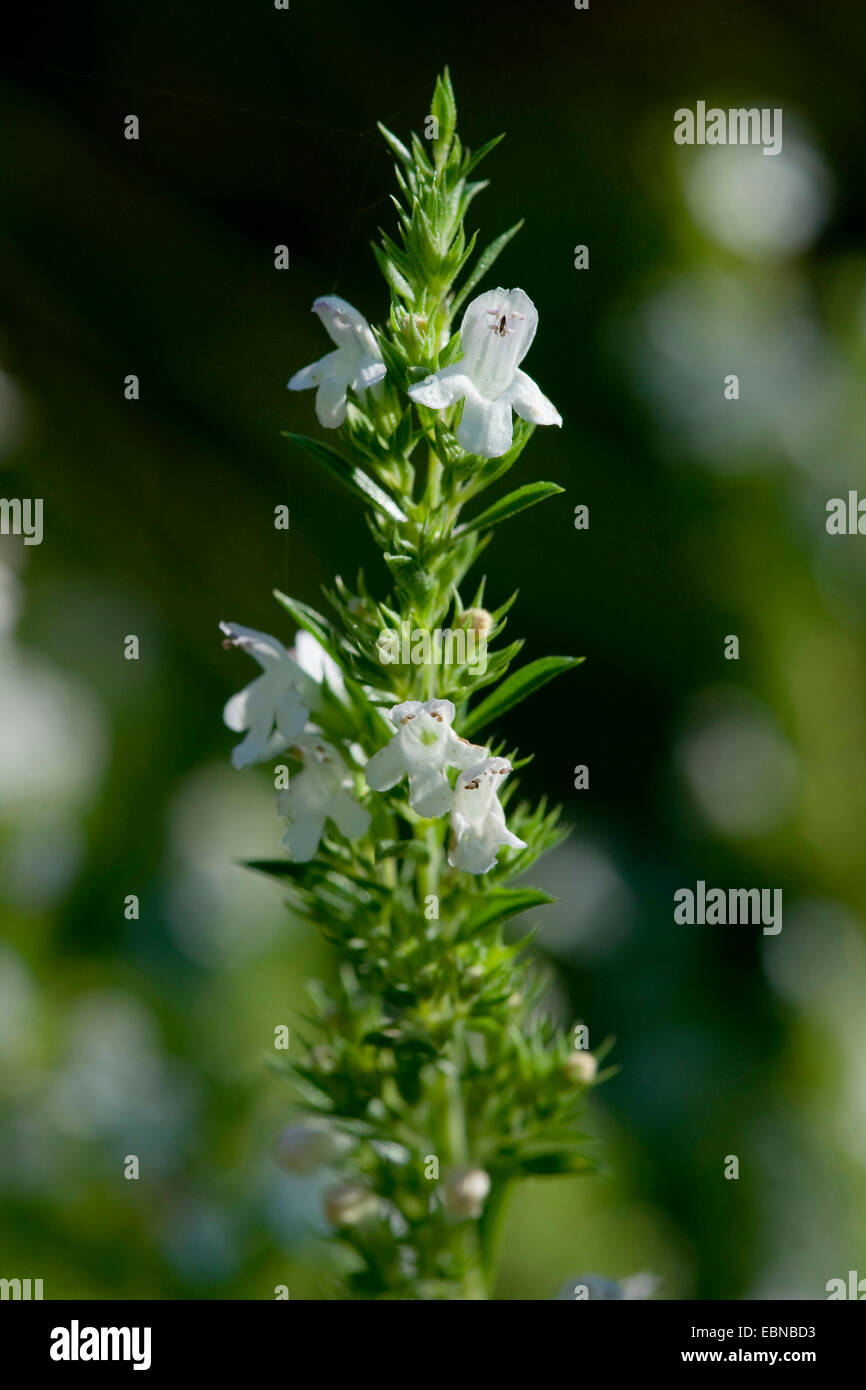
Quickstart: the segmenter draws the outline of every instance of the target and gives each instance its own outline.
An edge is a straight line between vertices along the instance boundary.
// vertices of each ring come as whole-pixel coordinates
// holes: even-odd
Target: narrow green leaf
[[[563,488],[555,483],[539,481],[522,487],[508,494],[494,503],[479,515],[456,528],[454,535],[455,539],[469,532],[478,531],[497,524],[544,500],[549,497],[564,492]]]
[[[426,846],[417,841],[407,840],[402,841],[386,840],[378,845],[375,852],[375,862],[380,863],[383,859],[405,857],[420,863],[425,863],[429,861],[429,852]]]
[[[521,220],[493,241],[480,255],[473,270],[453,301],[452,312],[456,312],[470,293],[491,268],[502,251],[523,225],[524,219]]]
[[[396,521],[405,522],[407,518],[392,497],[360,468],[350,463],[328,445],[305,436],[282,430],[283,437],[287,438],[321,465],[349,490],[369,504],[373,505]]]
[[[412,165],[412,158],[409,151],[396,135],[386,128],[381,122],[377,122],[378,129],[389,146],[401,161],[408,167]]]
[[[448,67],[437,79],[431,104],[431,112],[438,122],[438,133],[434,145],[434,158],[437,169],[441,169],[447,159],[456,125],[456,105]]]
[[[522,701],[560,673],[570,670],[583,662],[585,658],[550,656],[533,661],[512,674],[488,697],[462,720],[461,733],[467,737],[476,730],[493,721]]]
[[[312,635],[341,668],[345,663],[345,656],[340,650],[338,637],[330,623],[321,615],[307,605],[286,595],[278,590],[274,590],[274,595],[277,600],[290,614],[297,624]]]
[[[527,910],[555,902],[556,899],[542,890],[530,888],[505,888],[490,891],[483,896],[477,905],[472,905],[467,911],[458,939],[463,940],[484,928],[509,919]]]
[[[505,131],[487,142],[473,155],[467,150],[467,160],[461,172],[464,178],[505,138]]]

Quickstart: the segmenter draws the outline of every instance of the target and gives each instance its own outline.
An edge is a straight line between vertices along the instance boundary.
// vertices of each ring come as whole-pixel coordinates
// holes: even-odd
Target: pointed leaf
[[[277,600],[291,615],[297,624],[312,635],[339,666],[345,666],[345,656],[340,649],[338,637],[331,624],[321,615],[307,605],[284,594],[278,590],[274,590],[274,595]]]
[[[505,137],[505,131],[487,142],[473,155],[467,150],[467,161],[462,171],[463,176],[466,177]]]
[[[464,922],[461,927],[458,939],[463,940],[482,929],[507,920],[529,909],[553,903],[556,899],[542,890],[531,888],[505,888],[490,891],[482,896],[477,905],[472,905],[467,911]]]
[[[296,445],[321,465],[348,489],[367,503],[375,506],[396,521],[406,522],[405,515],[391,496],[361,469],[357,465],[350,463],[328,445],[305,436],[282,430],[282,435]]]
[[[455,539],[469,532],[481,530],[495,525],[544,500],[549,497],[564,492],[563,488],[555,483],[540,481],[522,487],[500,499],[474,518],[460,526],[454,532]]]
[[[385,127],[381,122],[377,122],[378,129],[389,146],[401,161],[407,166],[411,166],[412,162],[412,158],[408,150],[398,137]]]
[[[473,270],[453,301],[452,312],[456,313],[467,297],[483,277],[491,268],[502,251],[509,242],[523,226],[524,219],[522,219],[493,241],[479,257]]]
[[[522,701],[560,673],[570,670],[583,662],[585,658],[550,656],[532,662],[512,674],[488,697],[462,720],[461,733],[467,737],[476,730],[491,722]]]

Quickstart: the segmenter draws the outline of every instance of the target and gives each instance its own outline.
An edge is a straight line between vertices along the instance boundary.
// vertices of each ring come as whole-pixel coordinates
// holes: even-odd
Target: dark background
[[[45,499],[45,540],[39,548],[0,538],[0,894],[4,905],[0,968],[0,1276],[44,1277],[46,1297],[271,1297],[275,1283],[317,1297],[318,1182],[281,1176],[270,1156],[287,1093],[263,1068],[275,1021],[295,1026],[306,976],[330,969],[326,952],[236,860],[278,845],[266,775],[233,773],[221,705],[250,675],[219,643],[220,618],[292,636],[270,594],[276,585],[313,604],[334,570],[387,586],[357,507],[279,438],[281,428],[316,432],[311,397],[286,394],[287,376],[325,350],[311,299],[335,290],[375,321],[388,306],[367,242],[393,223],[391,160],[374,126],[422,130],[436,71],[450,63],[467,144],[507,130],[468,218],[486,240],[526,216],[488,284],[522,285],[540,308],[540,329],[526,366],[563,413],[563,431],[540,430],[508,484],[549,476],[567,491],[504,529],[485,557],[492,605],[520,587],[509,635],[525,635],[527,660],[550,651],[586,654],[587,663],[508,717],[504,732],[534,757],[523,786],[565,802],[575,834],[535,875],[562,898],[540,923],[539,949],[557,966],[549,1004],[566,1025],[585,1018],[595,1042],[612,1033],[620,1072],[594,1099],[588,1119],[608,1176],[528,1185],[512,1211],[499,1297],[547,1299],[573,1275],[657,1273],[660,1297],[823,1297],[826,1280],[864,1266],[865,743],[863,538],[826,535],[825,502],[861,484],[866,303],[863,147],[866,14],[860,5],[639,3],[372,5],[256,2],[33,9],[5,46],[0,102],[0,492]],[[783,153],[676,147],[672,113],[697,103],[782,107]],[[701,879],[714,886],[783,888],[784,929],[676,926],[671,895]],[[291,506],[289,537],[272,528],[277,503]],[[590,766],[590,791],[573,792],[577,763]],[[724,401],[723,378],[740,375],[740,400]],[[124,400],[126,374],[140,376],[141,400]],[[122,659],[129,633],[140,636],[140,661]],[[590,530],[573,529],[576,504],[589,505]],[[124,897],[140,895],[140,920],[124,919]],[[129,1153],[142,1162],[137,1183],[121,1176]],[[126,115],[139,116],[140,140],[122,138]],[[578,243],[589,245],[590,270],[572,267]],[[274,246],[285,243],[291,269],[274,270]],[[739,661],[723,659],[727,635],[740,637]],[[726,1156],[739,1156],[739,1181],[724,1180]]]

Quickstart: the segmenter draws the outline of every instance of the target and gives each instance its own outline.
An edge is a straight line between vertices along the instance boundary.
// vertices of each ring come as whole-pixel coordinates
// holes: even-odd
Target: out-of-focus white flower
[[[326,681],[334,693],[342,697],[345,687],[342,673],[338,665],[313,635],[301,628],[297,633],[290,654],[301,668],[319,687]]]
[[[277,794],[278,813],[286,819],[287,827],[282,842],[295,862],[306,862],[316,854],[328,818],[332,820],[342,834],[350,840],[366,835],[370,822],[370,814],[350,792],[352,784],[340,755],[334,747],[314,735],[304,735],[292,741],[290,751],[300,759],[303,770],[291,777],[289,787]]]
[[[800,254],[809,247],[826,222],[832,199],[832,179],[827,166],[816,147],[806,139],[785,137],[784,158],[766,160],[757,146],[743,145],[698,149],[684,168],[686,200],[694,220],[716,243],[753,260],[778,259]]]
[[[283,1129],[277,1141],[277,1158],[281,1165],[294,1174],[308,1174],[331,1160],[348,1145],[347,1136],[338,1135],[326,1122],[307,1122],[290,1125]]]
[[[445,1182],[445,1207],[453,1215],[468,1219],[477,1219],[481,1214],[491,1187],[491,1180],[487,1172],[481,1168],[452,1170],[447,1174]]]
[[[596,1077],[598,1065],[597,1060],[593,1054],[583,1049],[578,1049],[569,1054],[564,1065],[564,1070],[569,1079],[585,1084],[590,1084]]]
[[[451,727],[455,716],[455,705],[449,700],[433,699],[426,702],[409,701],[393,706],[389,716],[397,731],[389,743],[372,757],[366,766],[366,777],[371,789],[382,792],[393,788],[407,773],[409,778],[409,805],[419,815],[426,818],[438,817],[446,813],[452,804],[453,794],[445,769],[449,766],[465,769],[475,765],[485,756],[486,750],[461,739]]]
[[[225,635],[224,647],[237,647],[251,655],[262,668],[263,674],[242,690],[230,698],[224,709],[224,723],[234,732],[246,732],[246,737],[232,751],[232,764],[240,769],[265,759],[281,749],[304,730],[312,706],[317,703],[318,691],[315,682],[290,655],[275,637],[229,622],[221,622],[220,627]]]
[[[288,383],[288,389],[296,391],[317,387],[315,407],[319,423],[326,428],[337,428],[345,421],[347,406],[347,391],[363,392],[381,382],[387,372],[368,321],[355,309],[339,296],[331,295],[317,298],[312,306],[337,348],[321,359],[295,373]]]
[[[487,458],[502,456],[511,447],[513,434],[512,409],[523,419],[538,424],[562,426],[561,416],[532,379],[518,367],[528,351],[537,330],[538,314],[534,304],[522,290],[493,289],[475,298],[466,309],[461,327],[462,358],[408,389],[410,397],[420,404],[439,411],[461,399],[465,400],[456,438],[466,452]]]
[[[496,757],[487,759],[457,776],[451,819],[452,832],[447,860],[451,866],[473,874],[487,873],[495,864],[499,847],[503,845],[524,849],[525,843],[507,829],[504,813],[498,799],[498,792],[502,780],[513,768],[508,758]]]
[[[335,1227],[358,1225],[373,1218],[379,1214],[379,1200],[375,1193],[361,1183],[350,1181],[345,1181],[335,1185],[325,1192],[323,1202],[325,1217]]]

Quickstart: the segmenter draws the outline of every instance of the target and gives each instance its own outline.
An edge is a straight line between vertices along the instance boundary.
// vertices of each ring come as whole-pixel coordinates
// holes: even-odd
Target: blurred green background
[[[320,1296],[319,1180],[282,1174],[272,1156],[288,1093],[264,1068],[276,1022],[297,1026],[304,978],[331,968],[320,942],[287,915],[277,887],[234,865],[279,846],[267,772],[234,773],[221,705],[252,673],[219,646],[221,618],[292,636],[270,593],[276,585],[315,605],[333,570],[387,584],[355,505],[279,438],[285,427],[315,432],[311,397],[286,394],[287,376],[324,350],[311,299],[335,290],[377,320],[388,304],[367,246],[380,223],[391,229],[391,162],[374,128],[422,129],[436,70],[450,62],[465,140],[473,146],[506,129],[470,219],[486,241],[525,215],[491,282],[525,287],[542,323],[527,366],[564,415],[563,431],[539,431],[508,484],[549,476],[567,493],[509,525],[486,555],[492,604],[520,586],[510,634],[527,637],[525,656],[582,652],[587,663],[510,716],[503,731],[534,757],[523,788],[565,801],[574,835],[534,876],[562,900],[540,918],[539,950],[557,969],[549,1006],[565,1025],[585,1019],[595,1042],[614,1033],[620,1074],[594,1096],[588,1117],[607,1176],[527,1184],[509,1217],[499,1298],[549,1300],[569,1277],[653,1272],[661,1298],[823,1298],[827,1279],[866,1269],[866,854],[866,539],[825,534],[825,502],[861,485],[866,404],[866,188],[862,158],[866,13],[858,3],[741,3],[495,4],[195,3],[30,10],[6,45],[0,89],[0,494],[45,499],[44,544],[0,537],[0,1276],[44,1278],[46,1298],[270,1298],[281,1283],[297,1298]],[[697,103],[783,107],[784,152],[675,146],[672,113]],[[696,883],[784,889],[784,930],[675,925],[672,893]],[[277,503],[292,508],[288,537],[271,524]],[[140,636],[140,661],[123,660],[123,637]],[[740,401],[723,399],[726,374],[740,375]],[[141,400],[124,400],[126,374],[140,376]],[[590,766],[590,790],[572,790],[578,763]],[[290,270],[274,270],[273,248],[290,246]],[[122,138],[127,114],[140,117],[139,142]],[[723,659],[726,635],[740,636],[740,660]],[[575,245],[589,246],[590,269],[573,269]],[[589,505],[590,530],[573,529],[577,504]],[[142,1163],[138,1182],[121,1176],[129,1153]],[[740,1157],[739,1182],[722,1177],[729,1154]],[[123,916],[131,893],[141,897],[140,920]]]

